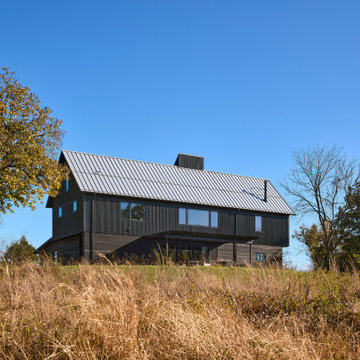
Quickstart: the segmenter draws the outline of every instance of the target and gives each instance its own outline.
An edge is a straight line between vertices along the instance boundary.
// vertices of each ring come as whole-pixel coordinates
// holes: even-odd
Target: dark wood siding
[[[53,242],[43,249],[49,254],[53,255],[56,250],[60,259],[68,261],[69,260],[79,260],[81,255],[80,256],[81,240],[81,233],[73,236]]]
[[[89,232],[92,231],[91,223],[92,215],[92,205],[94,200],[94,226],[93,231],[97,233],[138,236],[142,236],[149,235],[171,230],[179,230],[196,232],[201,233],[214,233],[234,235],[257,236],[260,238],[254,242],[258,244],[280,246],[288,246],[289,237],[288,220],[288,215],[265,214],[252,212],[239,211],[227,209],[191,206],[191,208],[205,209],[218,211],[218,228],[198,226],[180,225],[178,217],[178,209],[187,205],[157,202],[141,201],[145,204],[146,216],[144,221],[129,221],[120,219],[120,202],[132,200],[125,198],[86,195],[84,202],[84,230]],[[255,218],[256,214],[262,216],[262,232],[255,232]],[[140,202],[139,198],[133,201]]]
[[[282,262],[282,246],[277,246],[259,245],[253,244],[251,251],[252,255],[252,259],[251,264],[254,265],[257,263],[256,258],[256,253],[261,253],[265,254],[266,261],[276,260]],[[236,254],[237,252],[236,261],[238,264],[245,265],[250,263],[250,244],[236,244]]]
[[[204,158],[202,157],[195,156],[183,154],[179,154],[174,164],[175,165],[181,167],[183,167],[193,169],[204,170]]]
[[[279,246],[285,246],[285,247],[289,245],[289,216],[283,215],[261,213],[243,212],[239,212],[237,215],[236,230],[237,235],[247,235],[256,236],[259,238],[254,242],[257,244]],[[255,232],[255,216],[262,216],[262,232]]]
[[[52,204],[53,232],[53,237],[55,240],[67,237],[82,232],[83,226],[83,196],[72,174],[70,174],[69,179],[69,189],[70,190],[66,191],[65,186],[65,180],[62,185],[59,193],[57,197],[53,199]],[[59,207],[64,205],[69,204],[74,201],[77,201],[77,211],[74,213],[64,214],[60,219],[58,216],[58,211]]]

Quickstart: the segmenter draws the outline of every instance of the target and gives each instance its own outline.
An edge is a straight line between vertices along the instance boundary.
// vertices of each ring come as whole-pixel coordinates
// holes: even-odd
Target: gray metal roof
[[[267,188],[267,202],[264,201],[264,179],[229,174],[205,170],[197,170],[168,165],[76,152],[64,150],[62,152],[69,167],[74,176],[81,191],[102,194],[123,196],[175,202],[231,208],[293,215],[293,211],[269,181]]]

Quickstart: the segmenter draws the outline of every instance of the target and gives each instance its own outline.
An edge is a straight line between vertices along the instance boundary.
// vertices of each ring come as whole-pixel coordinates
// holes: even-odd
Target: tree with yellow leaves
[[[43,199],[46,194],[55,197],[63,180],[68,175],[68,169],[63,165],[59,165],[56,158],[62,142],[63,132],[60,128],[62,121],[51,116],[52,110],[41,104],[39,99],[27,86],[23,86],[15,79],[15,73],[11,73],[4,67],[0,73],[0,213],[13,212],[13,207],[30,206],[34,211],[36,202]]]

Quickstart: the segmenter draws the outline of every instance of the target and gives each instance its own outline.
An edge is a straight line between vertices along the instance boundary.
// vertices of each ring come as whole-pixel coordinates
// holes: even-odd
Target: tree
[[[321,228],[314,224],[310,227],[306,227],[305,225],[301,226],[299,231],[295,231],[293,238],[295,238],[306,246],[307,251],[312,263],[315,270],[322,269],[326,267],[326,253],[324,244],[325,242],[324,234]]]
[[[15,78],[15,74],[10,72],[4,67],[0,73],[0,213],[13,212],[13,206],[30,206],[33,210],[37,201],[42,199],[45,195],[56,196],[63,180],[68,172],[66,167],[57,163],[56,157],[62,141],[63,133],[60,128],[62,121],[51,116],[52,111],[47,106],[42,106],[38,97],[26,86],[22,86]]]
[[[340,261],[343,267],[355,267],[360,269],[360,183],[358,180],[349,190],[345,200],[346,202],[346,210],[343,217],[339,221],[340,228],[339,231],[339,236],[341,240],[343,252]]]
[[[356,161],[347,159],[342,149],[335,147],[330,149],[325,147],[315,147],[297,152],[293,154],[294,165],[290,172],[289,181],[282,184],[286,191],[293,197],[296,211],[301,215],[315,215],[319,224],[323,238],[322,243],[325,253],[325,260],[324,267],[329,270],[331,266],[336,264],[336,257],[337,249],[340,243],[339,231],[340,225],[347,211],[349,205],[344,202],[354,182],[359,178],[358,165]]]
[[[34,254],[35,248],[30,244],[28,242],[25,236],[22,236],[20,240],[14,242],[8,246],[4,254],[4,258],[8,263],[15,264],[19,264],[25,261],[35,261],[39,260],[36,254]]]

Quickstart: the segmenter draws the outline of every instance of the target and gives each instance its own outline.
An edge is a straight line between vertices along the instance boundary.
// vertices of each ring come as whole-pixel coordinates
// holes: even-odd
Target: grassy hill
[[[94,266],[84,265],[65,267],[49,262],[40,267],[30,263],[17,267],[0,266],[0,359],[7,359],[356,359],[360,359],[360,275],[314,272],[301,273],[276,269],[156,266]]]

